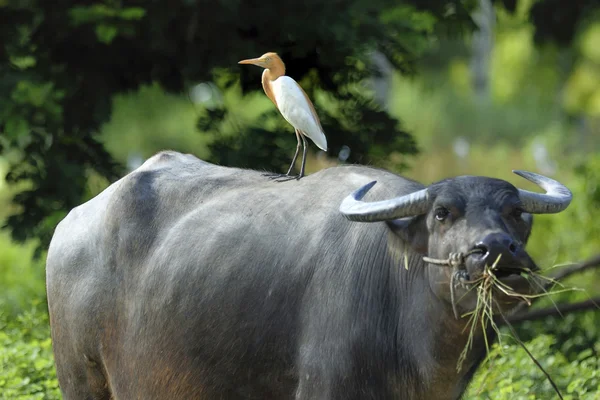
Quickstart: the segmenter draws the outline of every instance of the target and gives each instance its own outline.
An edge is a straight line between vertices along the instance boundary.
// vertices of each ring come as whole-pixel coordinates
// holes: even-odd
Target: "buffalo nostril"
[[[509,247],[509,251],[514,254],[515,252],[516,254],[517,248],[517,247],[514,243],[510,243]]]
[[[484,257],[488,254],[489,250],[487,246],[483,244],[479,244],[475,246],[472,253],[479,254],[483,257]]]

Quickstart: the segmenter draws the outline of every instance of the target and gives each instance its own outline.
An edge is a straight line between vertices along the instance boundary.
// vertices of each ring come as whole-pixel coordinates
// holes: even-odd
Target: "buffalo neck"
[[[406,258],[390,257],[386,263],[397,283],[391,287],[397,323],[395,340],[398,370],[402,372],[403,378],[397,383],[402,387],[412,387],[415,398],[458,399],[465,390],[477,367],[485,355],[485,349],[482,338],[481,329],[477,331],[473,346],[463,363],[461,370],[457,371],[458,360],[467,342],[468,331],[465,327],[468,318],[455,319],[450,304],[436,295],[430,284],[429,266],[422,261],[423,256],[414,253]],[[488,339],[493,340],[493,334],[488,331]]]

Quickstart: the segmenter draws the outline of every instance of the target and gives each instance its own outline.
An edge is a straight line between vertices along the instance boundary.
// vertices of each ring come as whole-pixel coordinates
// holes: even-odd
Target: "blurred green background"
[[[503,178],[522,188],[536,189],[510,172],[516,168],[544,173],[568,185],[575,197],[570,207],[559,215],[537,216],[528,249],[542,268],[583,260],[600,252],[600,4],[592,0],[419,1],[349,0],[325,2],[316,0],[267,2],[230,0],[198,1],[20,1],[0,0],[0,219],[6,227],[0,233],[0,399],[60,399],[52,361],[44,284],[44,256],[53,228],[69,209],[88,199],[159,150],[174,148],[220,164],[285,172],[297,142],[292,131],[261,91],[259,68],[237,66],[237,61],[277,50],[288,66],[288,74],[300,82],[315,102],[331,147],[326,154],[311,146],[307,173],[341,163],[360,163],[381,166],[427,183],[454,175],[471,174]],[[517,324],[519,336],[557,383],[566,399],[600,399],[600,310],[592,310]],[[494,350],[469,388],[467,399],[547,399],[555,396],[549,383],[521,349],[507,336]],[[593,270],[571,277],[565,284],[587,290],[553,296],[555,303],[578,302],[600,294],[600,273]],[[535,307],[548,308],[552,303],[543,299]]]

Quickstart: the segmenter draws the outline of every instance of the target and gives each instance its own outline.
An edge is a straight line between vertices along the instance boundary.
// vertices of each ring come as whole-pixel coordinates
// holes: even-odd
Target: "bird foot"
[[[267,177],[270,179],[276,179],[289,176],[289,175],[278,173],[274,173],[270,172],[268,173],[264,173],[261,175]]]
[[[290,175],[286,174],[272,173],[265,173],[263,175],[276,182],[286,182],[294,179],[298,180],[302,177],[301,175],[295,176]]]

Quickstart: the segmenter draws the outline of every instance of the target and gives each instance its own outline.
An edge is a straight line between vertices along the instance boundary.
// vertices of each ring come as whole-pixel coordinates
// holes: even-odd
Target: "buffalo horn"
[[[352,193],[345,198],[339,208],[340,212],[348,219],[352,221],[367,222],[373,222],[391,220],[404,217],[420,215],[426,213],[428,206],[428,198],[427,189],[423,189],[406,195],[387,200],[372,202],[363,202],[361,200],[366,194],[377,182],[373,181]]]
[[[558,213],[566,209],[572,199],[572,194],[570,190],[560,183],[548,177],[530,172],[517,170],[513,170],[514,173],[536,184],[546,191],[546,194],[536,193],[521,189],[518,189],[523,211],[533,214],[541,214]]]

